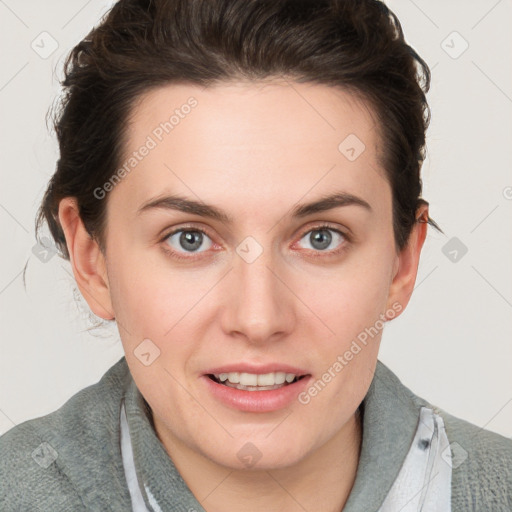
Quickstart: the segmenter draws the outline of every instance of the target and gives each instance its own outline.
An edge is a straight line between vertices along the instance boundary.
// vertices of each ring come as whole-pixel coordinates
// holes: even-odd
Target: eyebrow
[[[224,211],[212,205],[197,201],[178,195],[167,196],[154,198],[144,203],[137,211],[137,215],[155,209],[160,209],[173,210],[209,218],[228,224],[233,224],[233,218]],[[291,218],[302,218],[312,214],[327,211],[335,208],[347,206],[358,206],[370,211],[372,210],[370,204],[361,198],[345,192],[338,192],[320,198],[312,202],[295,206],[291,212]]]

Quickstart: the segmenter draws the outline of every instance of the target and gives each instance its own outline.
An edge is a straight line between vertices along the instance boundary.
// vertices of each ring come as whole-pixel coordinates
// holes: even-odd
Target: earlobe
[[[393,276],[388,297],[388,308],[392,308],[393,304],[399,303],[401,307],[400,312],[404,310],[408,303],[412,294],[416,280],[421,251],[427,234],[428,204],[424,203],[418,208],[416,216],[416,221],[411,231],[407,244],[398,254],[393,273]]]
[[[93,313],[106,320],[115,318],[111,300],[104,256],[97,242],[88,233],[81,219],[75,197],[66,197],[60,201],[58,215],[65,237],[70,257],[70,261],[77,284]]]

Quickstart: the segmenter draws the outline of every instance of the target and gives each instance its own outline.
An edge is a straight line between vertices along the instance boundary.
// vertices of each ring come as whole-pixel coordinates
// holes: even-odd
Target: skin
[[[104,253],[85,231],[73,197],[61,200],[59,211],[77,284],[96,316],[117,321],[128,364],[136,384],[152,409],[156,432],[187,484],[206,510],[342,510],[352,487],[358,464],[362,431],[357,409],[366,394],[374,374],[382,330],[306,405],[296,400],[287,408],[267,413],[240,412],[219,402],[206,391],[202,377],[209,368],[235,362],[280,362],[306,369],[316,382],[361,333],[398,304],[402,313],[411,297],[427,225],[417,221],[405,249],[397,251],[393,234],[391,189],[379,161],[379,133],[371,110],[353,95],[327,86],[276,81],[221,84],[205,89],[190,85],[169,85],[144,94],[133,108],[127,133],[126,156],[141,146],[157,125],[193,96],[199,103],[108,195]],[[232,225],[193,214],[159,208],[136,214],[139,208],[153,198],[174,193],[217,206],[233,218]],[[344,191],[367,201],[372,210],[353,204],[299,218],[289,215],[297,203],[311,202],[334,191]],[[197,252],[179,243],[179,234],[165,240],[167,233],[181,227],[207,229]],[[147,367],[133,354],[143,339],[149,339],[161,350],[160,357]],[[337,147],[351,133],[365,143],[365,150],[352,162]],[[249,264],[235,250],[247,236],[253,237],[263,249],[261,255]],[[329,230],[333,240],[324,250],[310,238],[323,223],[351,235],[345,238]],[[246,468],[236,454],[249,441],[257,447],[262,456],[255,466]],[[417,219],[426,219],[427,205],[417,211]],[[174,250],[186,259],[173,258],[164,248]]]

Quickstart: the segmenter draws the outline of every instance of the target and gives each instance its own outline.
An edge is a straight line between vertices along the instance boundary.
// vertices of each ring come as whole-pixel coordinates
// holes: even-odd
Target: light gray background
[[[401,21],[407,40],[433,69],[432,89],[428,96],[433,116],[428,135],[428,158],[423,168],[424,196],[431,204],[431,215],[446,232],[445,236],[430,230],[420,264],[416,289],[405,313],[385,328],[380,357],[412,391],[451,413],[506,436],[512,436],[512,154],[512,60],[512,0],[395,0],[387,2]],[[89,313],[85,301],[77,302],[69,264],[56,256],[44,263],[33,254],[35,214],[58,157],[55,136],[46,128],[45,115],[56,94],[64,56],[96,23],[112,3],[103,0],[75,1],[28,1],[0,0],[1,40],[0,68],[1,148],[0,224],[2,244],[0,274],[0,434],[24,420],[52,412],[80,389],[96,381],[123,354],[115,325],[89,333]],[[443,248],[454,236],[469,249],[466,255],[452,253]],[[28,260],[25,291],[22,271]]]

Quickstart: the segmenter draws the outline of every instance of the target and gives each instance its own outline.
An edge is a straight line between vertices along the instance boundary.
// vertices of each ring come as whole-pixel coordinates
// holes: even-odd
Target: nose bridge
[[[269,244],[262,245],[253,237],[248,237],[240,243],[236,250],[237,254],[234,265],[236,277],[240,282],[244,300],[246,299],[250,302],[257,301],[261,304],[275,300],[275,294],[280,292],[277,289],[277,280],[274,273],[277,262],[277,258]]]

